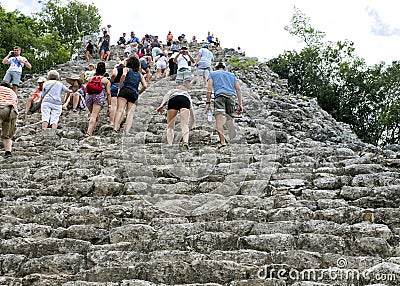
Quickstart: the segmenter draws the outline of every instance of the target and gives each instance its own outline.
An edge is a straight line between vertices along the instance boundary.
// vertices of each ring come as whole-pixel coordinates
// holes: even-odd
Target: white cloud
[[[0,3],[2,7],[8,11],[12,11],[17,10],[27,15],[29,15],[36,12],[40,10],[41,5],[38,0],[34,1],[30,0],[0,0]]]

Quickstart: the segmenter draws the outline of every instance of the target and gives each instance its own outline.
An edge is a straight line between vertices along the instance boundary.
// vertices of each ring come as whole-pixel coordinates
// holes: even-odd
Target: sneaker
[[[230,139],[232,139],[236,137],[236,131],[234,125],[233,120],[227,120],[225,126],[226,124],[226,126],[228,130],[228,134]]]
[[[3,157],[4,159],[12,157],[12,153],[10,152],[5,152],[3,155]]]
[[[188,151],[189,150],[189,146],[188,143],[184,143],[182,144],[180,149],[182,150],[180,151]]]

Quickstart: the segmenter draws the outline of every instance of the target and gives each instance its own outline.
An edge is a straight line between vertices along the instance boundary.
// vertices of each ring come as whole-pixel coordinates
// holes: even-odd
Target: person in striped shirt
[[[18,99],[17,94],[13,91],[12,86],[9,82],[3,80],[0,84],[0,118],[1,136],[3,143],[5,151],[2,158],[7,158],[12,157],[12,142],[11,138],[14,136],[16,127],[16,121],[18,114],[18,109],[17,105],[18,103]]]

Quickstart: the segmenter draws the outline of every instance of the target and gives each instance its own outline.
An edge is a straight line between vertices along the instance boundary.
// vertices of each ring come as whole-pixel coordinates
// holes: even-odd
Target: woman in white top
[[[157,80],[165,76],[165,72],[167,65],[167,58],[164,52],[162,52],[155,58],[157,70],[156,78]]]
[[[184,84],[187,90],[190,88],[190,82],[192,78],[191,73],[191,64],[195,62],[195,60],[190,54],[186,46],[183,46],[179,52],[175,57],[173,61],[177,64],[177,71],[176,82],[179,84]]]
[[[42,117],[42,129],[46,129],[50,125],[52,129],[57,129],[57,127],[62,110],[63,96],[65,92],[69,98],[71,91],[66,86],[59,81],[59,73],[55,70],[50,70],[47,75],[48,81],[45,82],[43,86],[42,97],[41,111]]]
[[[162,114],[164,106],[167,105],[167,139],[168,145],[172,145],[174,137],[174,130],[176,118],[179,111],[180,117],[180,123],[182,131],[182,141],[181,150],[185,151],[189,150],[189,131],[193,130],[193,125],[195,121],[195,115],[193,109],[191,98],[187,90],[183,85],[179,85],[176,89],[172,89],[166,93],[160,105],[156,110],[157,113]],[[189,117],[190,119],[190,125],[189,122]]]

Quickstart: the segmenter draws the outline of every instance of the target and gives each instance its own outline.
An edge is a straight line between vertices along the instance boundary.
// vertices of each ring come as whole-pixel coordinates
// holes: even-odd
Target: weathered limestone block
[[[0,255],[0,272],[4,275],[10,275],[14,276],[18,273],[20,269],[22,264],[26,261],[27,261],[27,257],[24,255],[6,254],[4,255]]]
[[[147,255],[141,252],[133,251],[111,250],[96,250],[88,253],[87,256],[88,262],[96,267],[106,268],[117,267],[128,267],[142,261],[148,261]]]
[[[37,258],[30,259],[22,264],[20,268],[19,275],[25,276],[31,274],[39,273],[44,274],[75,274],[82,270],[87,268],[85,256],[77,253],[70,253],[66,254],[61,254],[54,255],[44,256]]]
[[[280,233],[276,233],[274,234],[251,235],[249,236],[241,237],[238,242],[242,249],[243,248],[253,249],[255,250],[272,252],[273,251],[282,251],[295,249],[296,245],[296,239],[293,235]]]

